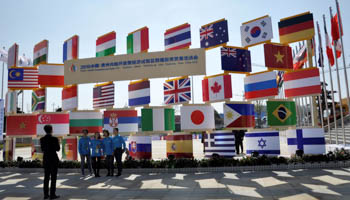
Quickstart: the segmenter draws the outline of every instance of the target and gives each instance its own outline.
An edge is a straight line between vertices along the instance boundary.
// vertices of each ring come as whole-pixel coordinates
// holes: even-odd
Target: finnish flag
[[[324,154],[325,152],[325,141],[324,132],[322,128],[304,128],[302,129],[291,129],[287,130],[287,136],[288,152],[291,154],[295,154],[296,150],[303,150],[305,154]]]
[[[245,135],[246,155],[250,155],[254,152],[258,152],[259,154],[260,155],[275,156],[280,154],[280,149],[279,132],[277,131],[258,131],[254,132],[246,132]]]

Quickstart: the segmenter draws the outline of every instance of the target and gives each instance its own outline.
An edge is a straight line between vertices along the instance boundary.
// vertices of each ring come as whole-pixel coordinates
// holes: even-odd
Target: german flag
[[[168,156],[166,157],[173,156],[176,158],[193,158],[193,152],[192,135],[190,134],[186,135],[170,135],[166,136],[167,155]]]
[[[315,33],[314,29],[313,14],[309,12],[305,12],[307,13],[304,13],[286,18],[281,19],[279,23],[278,22],[279,29],[280,43],[285,44],[291,43],[304,40],[308,40],[312,39]]]

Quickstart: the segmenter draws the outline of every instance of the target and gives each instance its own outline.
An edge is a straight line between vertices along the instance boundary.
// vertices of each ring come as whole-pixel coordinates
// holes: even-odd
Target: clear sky
[[[191,25],[192,48],[200,48],[199,26],[224,18],[228,19],[229,37],[228,45],[235,46],[241,46],[240,31],[240,25],[244,22],[269,14],[272,18],[274,42],[279,42],[278,31],[278,21],[282,18],[308,11],[314,13],[314,22],[319,21],[321,26],[323,39],[323,28],[322,15],[325,14],[328,31],[330,35],[330,23],[329,6],[333,7],[335,15],[335,0],[295,0],[291,1],[281,0],[219,0],[215,1],[203,0],[199,1],[181,0],[174,1],[158,0],[130,0],[126,1],[110,0],[62,0],[58,1],[36,0],[2,0],[0,8],[2,19],[0,23],[0,46],[10,47],[15,41],[19,46],[19,55],[25,54],[32,58],[34,45],[44,39],[49,40],[49,63],[62,63],[62,50],[64,41],[75,34],[80,35],[79,58],[95,57],[95,42],[97,37],[114,30],[117,34],[116,47],[117,54],[126,54],[126,37],[128,33],[144,26],[149,26],[150,51],[164,51],[164,34],[165,30],[187,22]],[[349,33],[350,29],[350,12],[345,12],[346,8],[350,8],[350,0],[339,0],[343,22],[346,62],[350,62],[350,50],[345,48],[350,47]],[[220,55],[220,48],[207,51],[206,63],[207,75],[222,73]],[[93,84],[79,85],[79,109],[92,109],[92,92]],[[163,90],[162,86],[165,79],[151,79],[151,105],[163,105]],[[128,97],[127,86],[130,81],[117,81],[116,84],[115,107],[118,108],[126,106]],[[265,70],[264,65],[263,45],[250,48],[254,72]],[[54,107],[61,107],[61,89],[50,88],[48,95],[48,111],[52,111]],[[243,75],[232,74],[234,100],[242,100],[243,90]],[[202,96],[201,81],[204,76],[194,76],[194,103],[202,103]],[[31,103],[31,91],[25,91],[24,102],[24,110],[29,112]],[[222,103],[213,104],[218,111],[223,112]],[[344,78],[342,70],[341,80],[343,87],[343,97],[345,97]],[[330,75],[326,74],[326,82]],[[341,66],[343,61],[339,59]]]

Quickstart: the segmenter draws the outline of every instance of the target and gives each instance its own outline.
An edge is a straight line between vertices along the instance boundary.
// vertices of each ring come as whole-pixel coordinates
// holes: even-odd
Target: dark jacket
[[[58,165],[59,160],[58,156],[56,152],[60,150],[59,139],[50,135],[46,135],[40,139],[41,148],[43,153],[43,163],[44,167]]]

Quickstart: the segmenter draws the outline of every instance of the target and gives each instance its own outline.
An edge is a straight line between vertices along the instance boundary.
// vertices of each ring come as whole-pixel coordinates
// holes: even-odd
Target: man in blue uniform
[[[79,152],[81,159],[81,171],[83,176],[85,175],[84,171],[85,159],[87,160],[87,164],[90,174],[91,175],[92,175],[91,162],[91,156],[90,149],[91,141],[89,137],[88,136],[88,130],[85,129],[81,132],[83,132],[83,137],[80,138],[79,143]]]
[[[113,176],[114,174],[114,166],[113,161],[114,163],[113,150],[113,141],[111,137],[109,137],[109,131],[107,130],[103,130],[103,137],[104,135],[103,142],[103,152],[106,157],[105,161],[106,167],[108,171],[107,177],[108,176]]]
[[[113,131],[114,136],[113,139],[113,143],[114,155],[116,160],[118,172],[119,173],[115,176],[120,176],[122,172],[122,155],[126,148],[126,145],[124,140],[122,136],[119,135],[119,130],[118,128],[114,128]]]

